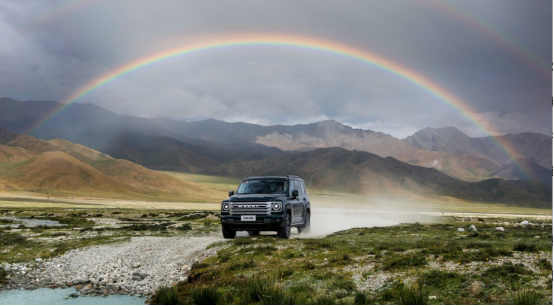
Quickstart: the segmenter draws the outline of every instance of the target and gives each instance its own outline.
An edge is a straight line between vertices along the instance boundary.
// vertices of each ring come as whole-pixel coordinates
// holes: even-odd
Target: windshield
[[[252,180],[246,180],[241,183],[238,189],[237,194],[287,194],[288,188],[286,180],[280,179],[254,179]]]

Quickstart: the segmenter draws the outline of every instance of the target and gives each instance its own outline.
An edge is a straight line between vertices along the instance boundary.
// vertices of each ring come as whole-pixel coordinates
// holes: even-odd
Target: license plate
[[[242,215],[241,217],[241,221],[256,221],[256,216],[254,215]]]

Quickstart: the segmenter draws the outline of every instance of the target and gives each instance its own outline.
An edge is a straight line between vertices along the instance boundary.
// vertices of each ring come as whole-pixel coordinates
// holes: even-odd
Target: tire
[[[304,226],[297,227],[299,233],[303,233],[308,234],[310,231],[310,224],[311,226],[310,219],[310,212],[306,212],[305,219],[305,221]]]
[[[291,230],[291,220],[289,212],[284,215],[285,220],[284,224],[278,231],[278,237],[285,239],[289,239]]]
[[[227,239],[234,239],[236,235],[236,231],[234,230],[229,229],[228,227],[222,226],[222,233],[224,238]]]
[[[259,236],[260,231],[248,231],[248,235],[251,237]]]

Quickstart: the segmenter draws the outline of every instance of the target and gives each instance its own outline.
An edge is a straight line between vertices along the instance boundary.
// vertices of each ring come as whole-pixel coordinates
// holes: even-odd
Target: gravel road
[[[9,287],[15,288],[62,287],[72,286],[79,290],[81,294],[96,296],[112,294],[135,294],[149,297],[158,286],[168,286],[176,282],[185,280],[191,266],[194,262],[215,254],[219,248],[206,249],[210,244],[225,240],[218,236],[199,237],[136,237],[127,242],[95,246],[72,250],[61,256],[46,260],[36,259],[34,263],[8,264],[3,266],[11,275]]]

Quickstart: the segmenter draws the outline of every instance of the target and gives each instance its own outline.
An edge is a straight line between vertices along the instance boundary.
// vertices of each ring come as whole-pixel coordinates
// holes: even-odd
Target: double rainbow
[[[404,79],[434,96],[461,115],[486,135],[498,135],[499,133],[488,124],[486,119],[475,111],[464,101],[436,83],[413,70],[371,52],[335,42],[308,37],[272,34],[229,36],[193,44],[189,44],[158,53],[129,62],[89,82],[61,101],[61,106],[53,109],[45,116],[31,127],[29,133],[32,133],[54,117],[64,109],[88,94],[118,78],[133,72],[143,67],[157,63],[178,56],[214,49],[220,49],[233,47],[270,46],[289,47],[322,52],[352,59],[380,68]],[[493,137],[492,139],[501,151],[505,153],[508,158],[515,161],[520,156],[515,149],[499,142]],[[518,166],[528,175],[528,171]]]

